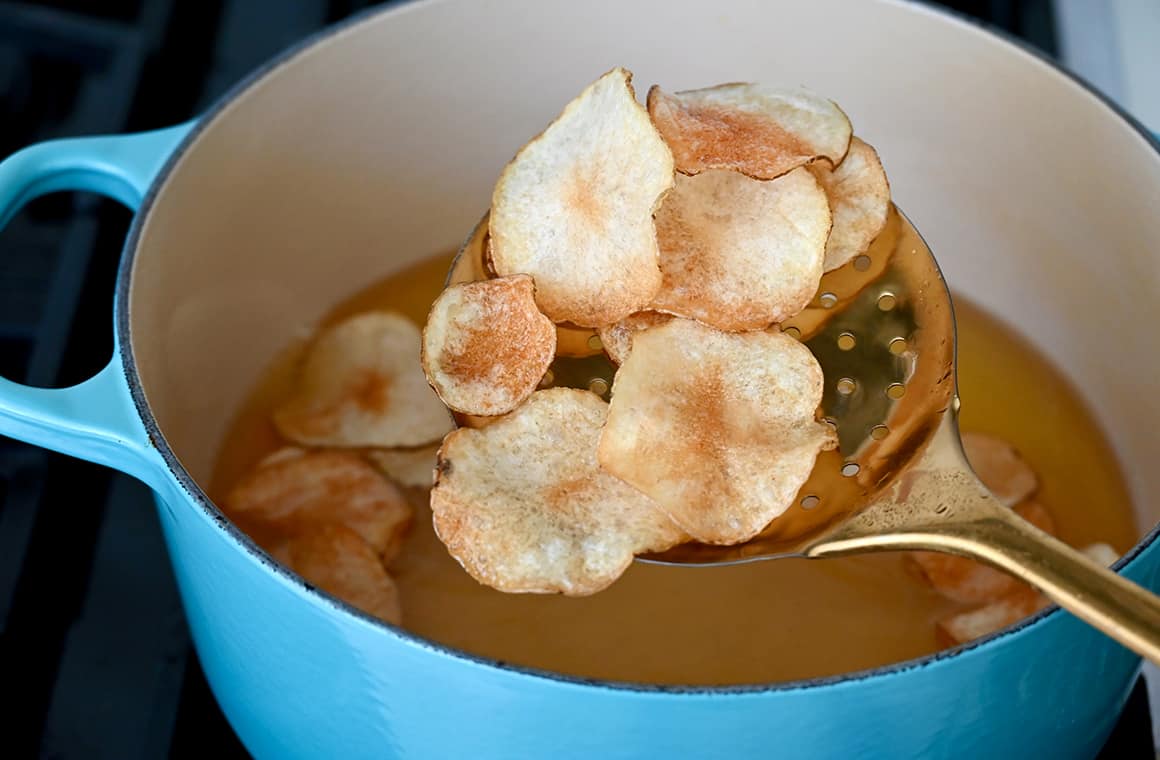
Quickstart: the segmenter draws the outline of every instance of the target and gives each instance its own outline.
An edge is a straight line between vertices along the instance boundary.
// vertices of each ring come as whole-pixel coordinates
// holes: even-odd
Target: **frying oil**
[[[584,598],[503,594],[478,584],[450,557],[434,535],[424,492],[413,492],[416,523],[391,571],[400,586],[405,628],[441,643],[501,661],[583,676],[652,683],[709,684],[765,683],[837,674],[892,663],[937,651],[933,621],[960,609],[935,594],[909,572],[899,553],[816,561],[782,560],[719,568],[671,568],[636,564],[606,591]],[[1005,325],[961,298],[956,298],[963,429],[994,433],[1014,443],[1041,477],[1039,499],[1054,515],[1060,537],[1077,547],[1102,540],[1124,553],[1137,538],[1123,477],[1100,428],[1078,395],[1045,358]],[[295,345],[276,360],[239,413],[220,453],[211,492],[220,496],[262,457],[284,443],[269,421],[270,411],[287,396],[302,345]],[[440,255],[376,284],[337,306],[328,322],[373,309],[400,311],[422,326],[431,302],[441,290],[450,259]]]

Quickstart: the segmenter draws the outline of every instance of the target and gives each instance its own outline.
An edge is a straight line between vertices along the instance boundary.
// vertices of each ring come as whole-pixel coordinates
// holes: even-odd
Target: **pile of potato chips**
[[[1036,589],[1010,575],[985,564],[964,557],[934,552],[913,552],[906,557],[913,570],[937,592],[948,600],[970,608],[935,621],[936,635],[942,647],[961,644],[984,636],[1014,623],[1049,605],[1050,601]],[[1041,530],[1054,535],[1055,523],[1049,511],[1035,497],[1040,482],[1035,472],[1010,443],[991,435],[967,432],[962,435],[963,446],[973,470],[996,498]],[[1097,543],[1083,549],[1093,560],[1110,566],[1119,558],[1118,553],[1107,544]]]
[[[298,445],[273,452],[229,491],[222,504],[228,514],[275,558],[318,587],[375,616],[397,624],[402,620],[398,590],[387,568],[398,555],[414,515],[405,489],[430,487],[438,443],[453,426],[452,417],[428,385],[419,364],[420,331],[409,319],[391,312],[366,312],[322,330],[314,338],[300,366],[294,393],[272,416],[281,435]]]
[[[607,587],[639,553],[660,551],[687,540],[729,545],[751,539],[791,505],[820,452],[837,446],[833,427],[816,419],[824,384],[821,367],[807,348],[777,327],[812,302],[824,272],[844,266],[865,251],[887,222],[890,188],[876,152],[853,135],[849,119],[833,102],[805,90],[734,84],[671,94],[652,87],[645,107],[638,103],[627,71],[617,67],[589,86],[505,167],[494,189],[487,230],[490,279],[450,287],[435,301],[423,337],[423,369],[446,406],[470,419],[487,418],[488,424],[458,429],[444,440],[431,500],[436,532],[458,561],[478,580],[503,591],[585,595]],[[594,329],[616,369],[610,404],[587,390],[541,387],[557,352],[557,327]]]

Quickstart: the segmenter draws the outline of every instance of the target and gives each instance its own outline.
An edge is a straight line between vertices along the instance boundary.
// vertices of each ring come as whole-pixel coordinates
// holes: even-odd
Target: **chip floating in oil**
[[[294,395],[274,413],[273,420],[284,437],[306,446],[350,447],[409,447],[430,443],[443,437],[452,427],[451,417],[428,385],[416,360],[420,350],[420,332],[413,323],[397,313],[369,311],[324,329],[312,340],[299,372]]]

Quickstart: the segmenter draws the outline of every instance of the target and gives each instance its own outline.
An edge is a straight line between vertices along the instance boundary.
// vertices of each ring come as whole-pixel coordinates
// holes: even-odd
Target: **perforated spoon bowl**
[[[646,562],[676,565],[720,565],[788,557],[821,558],[886,550],[926,550],[962,555],[986,562],[1039,588],[1048,598],[1149,660],[1160,663],[1160,598],[1098,564],[1019,517],[990,494],[970,469],[961,445],[957,423],[959,403],[955,380],[955,327],[950,295],[934,256],[910,221],[893,208],[886,228],[866,254],[823,277],[817,296],[807,309],[780,327],[806,343],[822,366],[826,382],[821,414],[838,429],[839,451],[822,453],[794,505],[751,541],[731,546],[686,543],[663,553],[639,558]],[[544,383],[589,389],[605,396],[616,369],[601,352],[599,340],[591,330],[560,326],[558,356]],[[465,244],[451,270],[449,283],[489,277],[485,217]]]

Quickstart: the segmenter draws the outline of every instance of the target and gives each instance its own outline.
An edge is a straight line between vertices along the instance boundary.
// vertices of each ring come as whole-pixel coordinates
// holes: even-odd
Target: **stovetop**
[[[0,754],[9,757],[88,758],[247,757],[210,694],[193,651],[148,490],[138,482],[97,466],[0,438],[0,702],[5,704]],[[57,137],[132,131],[168,126],[195,116],[232,84],[281,49],[313,31],[373,4],[370,0],[102,0],[42,0],[38,2],[0,2],[0,157],[33,142]],[[112,351],[112,296],[117,260],[132,215],[119,205],[86,193],[62,193],[33,201],[0,234],[0,375],[35,385],[62,387],[85,379],[106,363]],[[1049,53],[1056,53],[1053,0],[948,0],[942,4],[1023,37]],[[1154,757],[1148,699],[1141,681],[1102,757]]]

